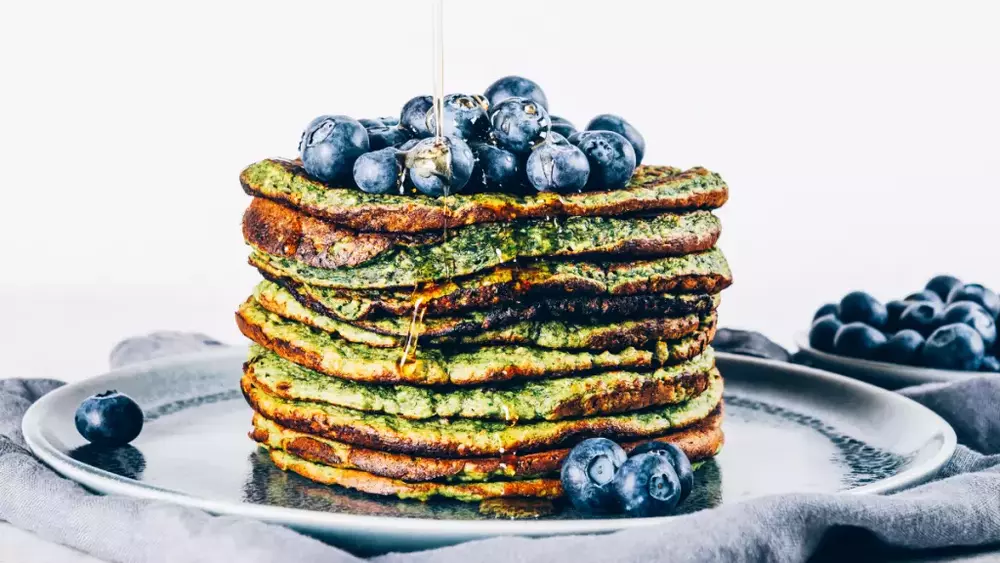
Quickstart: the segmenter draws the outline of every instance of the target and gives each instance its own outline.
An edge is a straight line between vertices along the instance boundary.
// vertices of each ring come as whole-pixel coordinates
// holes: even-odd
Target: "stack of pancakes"
[[[716,173],[641,165],[625,190],[564,195],[483,193],[436,198],[414,195],[377,195],[328,186],[309,178],[295,162],[268,160],[249,166],[240,177],[245,190],[255,197],[242,220],[245,239],[252,248],[250,262],[265,278],[236,313],[240,329],[253,343],[241,386],[255,413],[251,435],[280,467],[316,481],[381,494],[423,499],[437,495],[470,501],[501,497],[559,497],[559,468],[570,447],[587,437],[606,436],[628,447],[654,438],[677,443],[696,462],[714,455],[721,446],[722,383],[711,348],[720,291],[732,282],[726,260],[715,246],[721,226],[710,210],[725,203],[729,190]]]

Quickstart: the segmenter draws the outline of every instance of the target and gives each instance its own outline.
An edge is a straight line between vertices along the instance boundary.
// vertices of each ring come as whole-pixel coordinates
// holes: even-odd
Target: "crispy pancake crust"
[[[694,425],[709,416],[722,401],[722,379],[716,369],[710,377],[709,385],[701,395],[683,404],[654,408],[640,412],[555,421],[548,421],[509,425],[503,422],[462,419],[434,419],[423,421],[413,421],[394,416],[368,413],[319,403],[281,399],[256,386],[253,378],[244,376],[241,380],[241,387],[248,402],[257,413],[287,428],[372,449],[437,457],[498,456],[513,452],[535,452],[569,446],[587,437],[604,436],[626,440],[660,435]]]
[[[241,332],[251,340],[294,363],[331,376],[369,383],[405,383],[419,385],[474,385],[528,378],[549,377],[609,370],[653,368],[692,358],[701,352],[714,336],[715,316],[705,319],[703,323],[695,322],[680,340],[655,342],[649,349],[626,348],[617,352],[570,351],[521,346],[484,346],[447,350],[419,346],[404,358],[403,351],[355,344],[267,311],[251,300],[244,303],[237,312],[236,319]]]
[[[528,454],[486,458],[464,458],[454,459],[412,456],[364,448],[287,429],[255,413],[253,420],[253,429],[249,434],[252,439],[271,448],[284,450],[305,460],[329,466],[363,471],[383,477],[411,482],[433,481],[474,482],[499,478],[508,479],[530,479],[557,474],[570,449],[566,448]],[[620,442],[627,452],[645,441],[658,440],[673,443],[680,447],[692,462],[702,461],[715,455],[723,445],[722,420],[722,405],[703,421],[685,429],[640,441]]]
[[[582,216],[618,216],[631,213],[719,208],[728,200],[728,188],[718,175],[701,168],[694,168],[685,172],[670,167],[645,165],[638,167],[628,186],[621,190],[562,195],[551,193],[542,193],[526,196],[490,193],[434,198],[421,195],[371,195],[352,188],[334,188],[309,178],[297,162],[269,159],[250,165],[239,176],[245,193],[274,200],[306,213],[358,231],[408,232],[433,231],[474,224],[536,218]]]

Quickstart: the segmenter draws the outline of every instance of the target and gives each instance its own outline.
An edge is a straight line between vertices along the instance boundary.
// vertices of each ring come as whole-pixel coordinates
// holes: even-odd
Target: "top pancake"
[[[483,223],[578,216],[617,216],[636,213],[718,208],[728,200],[728,188],[718,175],[702,168],[695,168],[685,171],[669,167],[645,165],[638,167],[628,186],[620,190],[586,192],[562,195],[547,192],[524,196],[500,193],[459,194],[445,198],[435,198],[422,195],[374,195],[352,188],[331,187],[309,177],[296,162],[269,159],[248,166],[240,175],[241,184],[247,193],[280,202],[309,214],[358,231],[416,233]]]

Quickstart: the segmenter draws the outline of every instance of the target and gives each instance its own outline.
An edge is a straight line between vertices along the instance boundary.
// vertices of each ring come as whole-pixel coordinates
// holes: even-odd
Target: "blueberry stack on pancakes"
[[[722,381],[711,348],[720,291],[731,283],[730,271],[716,244],[721,226],[711,210],[725,203],[729,191],[719,176],[706,170],[642,165],[623,190],[571,193],[474,193],[443,196],[371,194],[318,181],[305,172],[298,161],[264,160],[245,169],[240,180],[253,199],[243,218],[243,234],[251,249],[249,261],[264,277],[236,314],[239,327],[252,343],[241,386],[254,412],[251,435],[279,467],[315,481],[378,494],[425,500],[435,496],[471,501],[503,497],[556,497],[562,494],[558,471],[569,449],[583,439],[604,435],[628,447],[652,439],[676,442],[695,463],[713,456],[721,446]]]

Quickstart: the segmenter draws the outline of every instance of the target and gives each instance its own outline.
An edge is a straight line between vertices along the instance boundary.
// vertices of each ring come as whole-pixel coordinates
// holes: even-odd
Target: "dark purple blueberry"
[[[492,134],[498,146],[519,155],[527,155],[533,147],[541,142],[548,136],[550,129],[549,117],[544,107],[531,100],[520,98],[508,98],[494,107],[491,114]]]
[[[897,330],[904,329],[910,329],[915,330],[925,336],[929,336],[932,332],[942,324],[941,319],[942,305],[937,302],[922,301],[912,303],[904,310],[899,319],[896,326]]]
[[[991,348],[997,341],[997,330],[995,318],[990,315],[983,307],[976,303],[968,301],[960,301],[949,305],[945,308],[941,316],[943,324],[964,323],[976,330],[982,338],[987,349]]]
[[[653,441],[640,444],[628,453],[632,457],[646,453],[653,453],[667,457],[676,472],[681,485],[681,495],[678,502],[683,502],[688,496],[694,487],[694,476],[692,464],[682,449],[672,443],[659,441]]]
[[[904,301],[913,302],[922,302],[943,303],[943,299],[935,292],[927,289],[925,289],[918,292],[911,294],[904,298]]]
[[[548,110],[548,104],[546,96],[538,84],[526,78],[515,76],[506,76],[494,82],[486,89],[484,94],[488,101],[491,114],[500,103],[510,98],[523,98],[533,101],[544,109]]]
[[[878,329],[884,328],[887,321],[888,314],[885,306],[868,293],[861,291],[854,291],[844,296],[840,302],[838,318],[844,323],[860,322]]]
[[[128,396],[115,390],[111,390],[91,396],[82,402],[75,413],[75,425],[79,433],[88,441],[98,446],[115,447],[127,444],[136,438],[142,430],[144,417],[141,409],[137,403]]]
[[[616,508],[614,489],[612,485],[616,474],[627,458],[625,451],[613,441],[603,438],[593,438],[584,441],[575,446],[563,462],[560,475],[563,489],[568,499],[577,509],[585,512],[598,513],[612,512]]]
[[[943,326],[937,329],[927,340],[922,351],[923,364],[929,367],[948,370],[975,371],[979,369],[985,355],[985,346],[981,337],[976,330],[965,324],[956,323]]]
[[[966,301],[977,303],[982,306],[985,310],[995,318],[1000,314],[1000,297],[993,291],[979,284],[967,284],[963,286],[956,286],[949,294],[947,301],[949,304],[957,302]]]
[[[485,99],[480,95],[452,94],[443,98],[442,124],[445,136],[452,136],[468,141],[474,141],[484,139],[488,134],[490,127],[490,121],[486,110],[488,105]],[[428,130],[434,135],[437,131],[436,121],[433,111],[427,113]]]
[[[424,194],[436,197],[459,193],[470,180],[474,164],[475,158],[470,148],[463,140],[452,137],[445,137],[440,141],[435,138],[423,139],[405,154],[405,165],[409,172],[409,176],[415,187]]]
[[[590,171],[588,159],[578,147],[571,145],[563,139],[552,142],[543,142],[533,150],[527,160],[526,170],[529,181],[538,191],[545,192],[567,193],[580,192],[586,184]]]
[[[611,190],[623,188],[627,185],[635,170],[636,165],[635,153],[630,143],[622,135],[609,131],[585,131],[573,134],[568,140],[579,147],[587,157],[590,167],[590,173],[587,186],[588,190]]]
[[[873,359],[877,356],[880,347],[886,343],[886,336],[878,330],[861,322],[854,322],[844,325],[838,330],[835,336],[833,345],[835,354],[845,356],[862,359]]]
[[[912,304],[908,302],[899,300],[894,300],[886,303],[887,319],[884,331],[890,333],[895,332],[899,330],[898,323],[900,317],[905,309]]]
[[[401,193],[402,177],[403,168],[400,155],[397,149],[392,146],[364,154],[354,163],[353,175],[355,182],[362,191],[373,194],[380,194]]]
[[[996,356],[989,355],[991,356],[985,356],[980,366],[979,371],[986,372],[996,373],[1000,373],[1000,360],[998,360]]]
[[[473,181],[480,183],[488,189],[498,191],[518,191],[523,184],[521,163],[517,156],[507,150],[484,143],[469,143],[476,159],[472,175]]]
[[[662,516],[672,513],[679,503],[682,493],[682,486],[673,466],[667,457],[653,453],[644,453],[630,458],[623,464],[615,476],[613,483],[613,490],[623,513],[633,517],[645,517]]]
[[[837,316],[839,308],[837,304],[831,303],[827,303],[822,306],[815,312],[813,318],[813,322],[824,316],[831,315]]]
[[[577,132],[577,128],[568,120],[564,118],[552,115],[550,115],[551,127],[551,131],[558,133],[567,138]]]
[[[879,350],[877,357],[879,360],[892,363],[906,365],[920,365],[920,353],[925,341],[924,337],[917,331],[910,329],[904,329],[894,334]]]
[[[925,289],[932,291],[940,297],[942,301],[946,301],[950,293],[955,287],[963,285],[962,281],[955,277],[947,275],[937,275],[926,283]]]
[[[350,179],[356,158],[369,150],[369,138],[366,130],[357,120],[343,115],[328,115],[316,118],[307,126],[300,141],[300,156],[306,171],[315,178],[324,182],[335,182]]]
[[[358,120],[366,129],[370,129],[376,127],[382,127],[387,126],[379,119],[362,118]]]
[[[431,96],[417,96],[408,101],[403,107],[400,116],[398,125],[406,130],[413,136],[417,138],[423,138],[430,137],[432,134],[428,128],[427,117],[431,110],[433,104]]]
[[[406,130],[396,126],[381,126],[377,127],[372,127],[367,129],[369,137],[370,150],[374,151],[383,149],[387,147],[397,147],[403,144],[410,139],[410,135]]]
[[[814,321],[809,332],[809,346],[820,351],[832,353],[834,349],[834,339],[838,331],[843,325],[834,315],[829,314]]]
[[[602,114],[591,120],[586,129],[590,131],[611,131],[620,134],[632,145],[635,155],[636,166],[640,165],[643,159],[645,148],[645,142],[643,137],[634,126],[629,123],[623,118],[619,116],[611,114]]]

